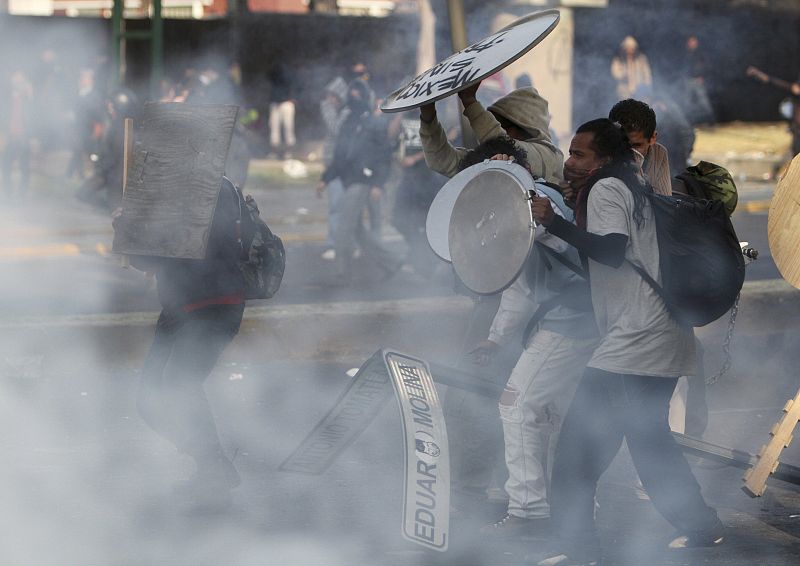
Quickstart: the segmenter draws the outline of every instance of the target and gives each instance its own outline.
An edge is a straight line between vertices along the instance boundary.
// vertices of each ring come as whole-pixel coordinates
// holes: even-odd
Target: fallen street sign
[[[429,366],[422,360],[404,354],[380,349],[361,366],[351,382],[330,410],[313,429],[294,452],[279,467],[280,471],[318,475],[324,473],[343,451],[354,442],[376,417],[393,392],[400,410],[404,442],[404,496],[402,534],[405,539],[442,553],[448,549],[449,539],[450,475],[449,452],[444,416]],[[444,376],[443,383],[495,398],[500,394],[479,383],[470,383],[474,377],[438,365]]]
[[[447,550],[449,541],[450,472],[448,442],[444,418],[432,376],[425,362],[400,353],[384,352],[384,358],[392,380],[401,414],[405,444],[405,482],[403,522],[402,534],[406,539],[432,549],[443,552]]]
[[[349,385],[331,409],[309,434],[296,450],[279,466],[279,470],[317,475],[325,472],[336,459],[372,422],[393,392],[382,354],[380,350],[361,366]]]

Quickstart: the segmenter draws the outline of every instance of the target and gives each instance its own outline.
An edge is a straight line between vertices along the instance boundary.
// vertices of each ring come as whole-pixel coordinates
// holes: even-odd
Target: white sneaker
[[[336,254],[335,249],[326,249],[321,255],[321,258],[325,260],[331,261],[335,260]]]

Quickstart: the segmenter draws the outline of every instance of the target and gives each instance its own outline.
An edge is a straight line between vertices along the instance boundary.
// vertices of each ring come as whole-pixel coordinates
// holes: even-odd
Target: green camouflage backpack
[[[732,215],[736,207],[738,200],[737,188],[729,171],[723,167],[706,161],[700,161],[697,165],[689,167],[676,178],[684,184],[685,192],[676,186],[676,192],[684,192],[690,196],[699,199],[717,201],[722,203],[728,216]]]

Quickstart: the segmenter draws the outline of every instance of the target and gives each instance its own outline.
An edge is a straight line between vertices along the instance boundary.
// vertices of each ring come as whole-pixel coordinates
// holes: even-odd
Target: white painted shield
[[[482,163],[472,166],[462,171],[448,181],[437,194],[429,209],[426,221],[426,231],[429,243],[433,251],[441,258],[448,262],[452,261],[448,239],[450,222],[455,203],[465,186],[476,177],[484,172],[501,170],[515,178],[521,186],[532,189],[534,185],[530,174],[521,166],[511,162],[486,160]]]
[[[545,38],[558,24],[560,17],[559,10],[552,9],[529,15],[518,20],[494,34],[454,54],[418,76],[407,85],[390,94],[381,106],[382,112],[398,112],[408,110],[439,100],[479,82],[504,68],[524,55]]]
[[[521,272],[530,253],[534,238],[534,224],[529,199],[529,191],[534,182],[528,174],[529,187],[504,168],[484,171],[467,183],[455,203],[450,221],[448,243],[454,270],[466,287],[479,294],[491,294],[499,292],[510,286]]]

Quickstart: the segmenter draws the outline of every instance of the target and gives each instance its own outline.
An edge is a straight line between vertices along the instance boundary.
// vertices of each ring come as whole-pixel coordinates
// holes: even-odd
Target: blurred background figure
[[[292,157],[292,153],[296,144],[295,127],[295,113],[296,107],[292,89],[292,83],[283,65],[278,64],[269,75],[270,91],[270,112],[269,119],[271,152],[276,155],[287,159]]]
[[[411,112],[398,118],[399,124],[399,149],[400,179],[395,194],[394,206],[392,212],[392,224],[403,236],[408,246],[407,262],[411,265],[415,273],[427,279],[431,277],[440,260],[433,253],[427,240],[426,229],[427,214],[434,197],[448,179],[430,170],[426,164],[419,132],[420,122],[417,112]]]
[[[371,82],[372,76],[368,66],[363,61],[358,61],[351,66],[350,71],[351,82],[356,80],[366,86],[368,91],[368,105],[373,113],[380,117],[382,115],[378,109],[379,103],[375,91]],[[375,238],[380,239],[382,234],[383,220],[383,200],[384,194],[382,193],[380,197],[368,200],[367,206],[369,221],[369,228],[372,232]],[[385,116],[380,118],[385,120]]]
[[[219,60],[213,60],[205,65],[187,90],[183,100],[188,103],[201,104],[222,104],[239,106],[237,121],[232,137],[225,168],[225,174],[235,185],[241,189],[245,187],[247,181],[251,156],[250,144],[249,140],[250,134],[246,124],[253,118],[245,107],[241,90],[241,70],[236,62],[226,64]]]
[[[667,150],[669,160],[670,176],[674,177],[684,171],[689,163],[695,141],[695,133],[693,128],[678,105],[665,96],[655,95],[651,98],[643,97],[644,101],[648,102],[656,113],[658,121],[659,141]]]
[[[715,120],[715,114],[708,95],[706,76],[709,69],[708,61],[700,47],[699,39],[694,35],[687,37],[685,52],[684,67],[683,72],[684,112],[692,125],[701,124],[713,124]]]
[[[370,84],[371,75],[367,66],[364,62],[358,61],[351,66],[350,73],[350,80],[359,80],[363,82],[369,86]]]
[[[68,164],[66,172],[67,179],[76,179],[81,182],[86,178],[88,161],[93,154],[97,156],[104,133],[103,129],[106,111],[104,107],[103,95],[96,86],[94,71],[90,68],[82,68],[79,72],[77,96],[74,103],[74,120],[72,136],[72,155]]]
[[[11,74],[8,96],[1,111],[5,114],[3,122],[3,132],[6,142],[2,160],[3,191],[5,196],[20,196],[28,191],[30,180],[30,148],[32,135],[31,126],[33,107],[33,87],[26,74],[20,70],[16,70]],[[12,175],[15,163],[19,174],[19,181],[15,192],[12,183]]]
[[[78,189],[77,195],[80,200],[104,209],[112,210],[118,206],[121,200],[124,168],[124,123],[126,118],[136,118],[139,108],[137,97],[130,89],[121,88],[113,93],[106,103],[106,112],[104,119],[103,133],[93,158],[94,170],[92,174]]]
[[[340,126],[331,163],[323,173],[317,190],[321,190],[334,179],[339,178],[345,188],[341,201],[341,212],[335,232],[335,285],[348,285],[352,280],[352,257],[357,243],[367,259],[379,267],[386,279],[399,270],[403,262],[397,254],[385,247],[375,233],[364,226],[362,216],[368,201],[381,199],[391,164],[391,149],[385,121],[375,116],[371,101],[371,90],[362,80],[354,80],[348,87],[348,102],[349,114]]]
[[[611,61],[611,74],[616,82],[616,93],[619,100],[633,98],[641,87],[652,87],[652,74],[650,64],[645,54],[640,51],[638,41],[631,35],[625,37],[621,43],[618,54]]]
[[[323,163],[326,168],[332,163],[336,139],[340,126],[349,114],[349,110],[346,104],[348,91],[346,81],[341,77],[336,77],[326,85],[324,97],[320,104],[320,112],[325,128],[325,135],[323,143]],[[344,192],[344,187],[338,177],[328,183],[325,188],[328,195],[328,234],[325,242],[327,249],[322,253],[322,258],[328,260],[335,259],[334,239],[339,213],[339,200]],[[317,192],[318,196],[322,196],[321,192]]]
[[[72,73],[66,70],[55,50],[47,48],[41,51],[38,59],[33,65],[31,71],[31,83],[35,85],[34,96],[34,106],[36,110],[36,119],[33,125],[32,135],[40,142],[43,151],[48,151],[60,148],[65,143],[71,143],[69,118],[73,115],[73,98],[76,93]],[[99,112],[103,112],[101,99]]]

